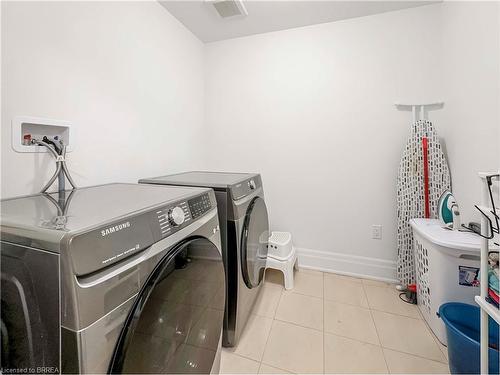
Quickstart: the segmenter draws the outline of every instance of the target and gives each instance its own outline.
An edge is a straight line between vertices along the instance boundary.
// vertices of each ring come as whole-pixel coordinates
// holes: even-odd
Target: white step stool
[[[294,269],[297,264],[297,255],[294,247],[293,247],[291,235],[289,232],[272,232],[268,242],[268,249],[267,268],[270,268],[278,270],[282,272],[284,276],[285,290],[293,289],[294,283]]]

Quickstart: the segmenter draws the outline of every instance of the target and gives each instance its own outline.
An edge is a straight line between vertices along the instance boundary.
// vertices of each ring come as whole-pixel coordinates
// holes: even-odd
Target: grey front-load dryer
[[[225,280],[215,196],[212,189],[163,187],[132,184],[111,184],[79,189],[61,194],[40,194],[1,201],[1,368],[3,373],[211,373],[219,370],[225,297]]]
[[[260,174],[211,172],[187,172],[178,174],[140,180],[141,183],[182,186],[208,187],[214,189],[217,201],[222,241],[222,251],[226,274],[227,295],[224,322],[223,346],[235,346],[248,319],[262,286],[267,257],[267,247],[269,235],[269,224],[261,177]]]

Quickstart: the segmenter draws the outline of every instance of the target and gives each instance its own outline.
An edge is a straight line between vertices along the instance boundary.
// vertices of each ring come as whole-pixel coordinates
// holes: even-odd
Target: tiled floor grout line
[[[357,343],[369,345],[378,346],[382,348],[384,348],[380,345],[379,345],[369,342],[360,340],[360,339],[355,338],[343,335],[326,331],[324,332],[325,336],[327,334],[331,336],[334,336],[348,340],[357,342]]]
[[[285,372],[291,372],[289,371],[275,366],[267,365],[267,364],[263,362],[265,351],[266,351],[270,336],[271,336],[271,332],[273,328],[274,322],[277,321],[281,322],[280,320],[276,319],[276,315],[283,296],[285,291],[284,287],[282,287],[282,288],[279,301],[278,300],[278,305],[274,313],[273,322],[271,326],[271,329],[267,337],[259,367],[259,373],[262,366],[262,364],[273,367],[277,369],[279,369]]]
[[[284,293],[285,289],[284,288],[284,286],[281,291],[278,303],[273,315],[273,319],[276,320],[276,315],[281,303]]]
[[[300,328],[309,329],[318,332],[324,332],[324,326],[323,329],[311,328],[313,327],[306,326],[296,323],[275,318],[274,321],[278,321],[277,322],[289,324]]]
[[[234,350],[234,352],[227,349],[226,348],[226,352],[227,352],[232,355],[234,355],[241,358],[255,362],[259,363],[260,364],[261,362],[252,358],[246,356],[235,352]]]
[[[296,295],[309,297],[317,299],[323,299],[323,297],[314,296],[309,294],[302,293],[293,291],[294,290],[286,291],[286,290],[282,293],[285,294],[294,294]]]
[[[448,363],[442,362],[438,360],[429,358],[416,354],[407,352],[392,348],[381,346],[382,349],[385,349],[397,352],[403,354],[404,354],[428,361],[436,362],[436,363],[448,365]]]
[[[276,368],[277,369],[278,369],[287,373],[296,374],[291,371],[283,369],[274,365],[269,365],[263,362],[261,362],[259,368],[259,372],[262,365],[263,365]]]
[[[331,302],[338,303],[350,306],[362,308],[367,309],[369,309],[369,307],[362,306],[358,304],[349,303],[342,301],[329,299],[325,299],[325,301]]]
[[[364,284],[362,284],[364,293],[369,307],[370,316],[377,335],[377,338],[379,342],[379,346],[381,349],[384,360],[386,366],[387,372],[389,375],[391,373],[387,360],[383,346],[381,341],[379,332],[373,316],[372,309],[370,305]]]
[[[419,318],[418,318],[411,316],[397,313],[390,311],[381,310],[370,306],[368,307],[372,310],[387,313],[399,316],[401,316],[417,320],[424,320],[422,315],[417,307]],[[373,287],[381,289],[389,289],[391,288],[374,285],[368,285],[369,287]],[[368,295],[365,288],[366,286],[367,285],[363,284],[363,289],[365,293],[367,300],[369,306],[368,296]]]
[[[367,299],[368,307],[362,306],[358,304],[347,303],[347,302],[336,300],[329,299],[325,299],[325,301],[337,303],[341,304],[360,308],[368,310],[372,310],[378,312],[380,312],[407,318],[413,319],[419,321],[424,320],[422,319],[413,317],[406,315],[396,313],[382,310],[375,308],[370,307]]]
[[[279,300],[276,308],[273,315],[271,326],[271,328],[267,336],[265,345],[264,346],[264,350],[262,356],[260,360],[259,369],[259,373],[262,366],[264,357],[272,330],[273,330],[274,322],[277,321],[276,316],[280,304],[284,293],[284,287],[282,287]],[[280,368],[278,369],[289,372],[288,371]],[[278,368],[278,367],[273,366],[273,367]],[[268,364],[263,363],[266,365]]]
[[[443,347],[447,349],[447,346],[441,343],[435,334],[425,318],[424,317],[422,311],[417,307],[418,312],[421,317],[421,320],[424,321],[425,324],[429,332],[437,345],[442,353],[448,364],[449,360],[448,357],[443,353],[442,348]]]
[[[260,369],[262,366],[264,357],[272,330],[273,330],[274,322],[276,321],[275,317],[281,301],[281,298],[283,294],[283,290],[282,290],[279,301],[278,302],[278,306],[277,306],[273,316],[271,325],[271,329],[270,329],[266,339],[266,344],[265,342],[264,348],[261,359],[260,358],[259,372],[260,374]]]
[[[394,315],[400,317],[402,317],[412,319],[418,321],[423,321],[424,319],[417,318],[410,316],[396,313],[383,310],[382,310],[375,308],[369,307],[369,309],[373,311],[378,312]]]

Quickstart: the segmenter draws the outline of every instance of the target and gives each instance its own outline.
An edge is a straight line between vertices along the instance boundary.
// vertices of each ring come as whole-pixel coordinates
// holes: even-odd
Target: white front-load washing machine
[[[223,261],[226,269],[226,277],[227,295],[224,323],[223,346],[236,346],[261,289],[263,281],[267,258],[269,231],[269,223],[261,176],[259,174],[243,173],[203,172],[195,171],[153,178],[140,179],[139,183],[165,185],[206,187],[215,189],[221,232]]]

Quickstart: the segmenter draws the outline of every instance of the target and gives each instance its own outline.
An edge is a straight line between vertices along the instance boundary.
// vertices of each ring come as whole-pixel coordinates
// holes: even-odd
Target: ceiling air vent
[[[209,3],[212,4],[215,9],[221,18],[227,18],[239,16],[244,16],[248,15],[247,11],[244,5],[242,0],[205,0]]]

